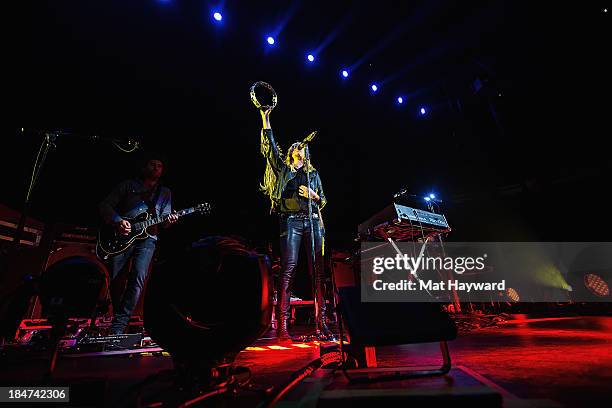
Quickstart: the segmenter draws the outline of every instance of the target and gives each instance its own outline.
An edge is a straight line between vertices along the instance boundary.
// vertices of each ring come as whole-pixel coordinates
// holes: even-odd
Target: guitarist
[[[126,235],[131,232],[131,223],[122,217],[132,218],[147,210],[151,216],[169,214],[169,219],[162,225],[166,227],[178,221],[178,216],[172,213],[171,206],[171,190],[161,185],[160,181],[164,168],[164,161],[158,154],[149,154],[143,162],[140,177],[123,181],[100,203],[99,210],[104,222],[109,224],[113,224],[119,233]],[[128,275],[126,288],[120,299],[113,298],[113,310],[114,314],[109,334],[122,334],[126,328],[132,313],[138,302],[156,246],[157,238],[157,226],[151,226],[148,231],[151,236],[142,240],[138,240],[124,252],[113,257],[109,262],[110,280],[114,281],[131,258],[133,263]]]

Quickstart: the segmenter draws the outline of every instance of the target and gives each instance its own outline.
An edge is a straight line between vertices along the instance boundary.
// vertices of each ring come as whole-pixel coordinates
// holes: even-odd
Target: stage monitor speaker
[[[441,309],[441,305],[437,303],[383,302],[362,302],[358,286],[338,287],[339,306],[343,319],[350,335],[351,343],[367,346],[380,346],[444,341],[455,339],[457,332],[456,327],[452,319]]]
[[[237,353],[261,336],[270,325],[272,310],[272,286],[269,278],[271,269],[269,258],[251,250],[235,238],[215,236],[196,241],[187,249],[179,251],[154,268],[150,277],[144,303],[144,325],[151,338],[170,353],[176,366],[188,375],[205,378],[210,369],[224,362],[231,362]]]

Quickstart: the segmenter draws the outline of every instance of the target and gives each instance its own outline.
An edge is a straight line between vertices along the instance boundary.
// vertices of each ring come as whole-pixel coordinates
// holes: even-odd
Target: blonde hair
[[[295,142],[289,147],[286,158],[285,159],[285,163],[290,167],[292,171],[296,171],[296,170],[293,164],[293,151],[297,149],[301,142]],[[308,171],[313,171],[315,170],[311,163],[309,163],[309,166]]]
[[[276,201],[281,197],[274,197],[276,182],[277,184],[277,175],[272,166],[269,159],[266,162],[266,166],[263,179],[260,185],[260,190],[270,198],[271,202],[271,209],[274,208]],[[294,166],[293,151],[299,146],[300,142],[294,142],[289,148],[285,157],[283,158],[281,152],[281,160],[293,171],[297,170]],[[311,172],[316,170],[310,163],[308,170]],[[281,150],[280,146],[277,145],[280,152]]]

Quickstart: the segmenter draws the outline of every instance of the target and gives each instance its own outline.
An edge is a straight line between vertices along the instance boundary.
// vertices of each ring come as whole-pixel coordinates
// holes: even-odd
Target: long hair
[[[267,160],[263,179],[260,185],[260,190],[270,198],[272,207],[274,209],[275,202],[278,197],[274,197],[274,192],[278,176],[274,170],[269,160]],[[292,171],[296,171],[294,164],[294,160],[292,156],[294,150],[299,146],[300,142],[294,142],[289,148],[285,157],[281,158]],[[308,170],[311,172],[316,170],[309,162],[309,166]],[[280,146],[278,151],[281,151]],[[262,144],[262,149],[264,148]]]
[[[292,171],[296,171],[295,166],[294,168],[293,152],[296,148],[297,149],[300,144],[300,142],[294,142],[289,148],[287,154],[285,158],[285,163],[290,167]],[[313,171],[315,170],[311,163],[309,163],[309,166],[308,171]]]

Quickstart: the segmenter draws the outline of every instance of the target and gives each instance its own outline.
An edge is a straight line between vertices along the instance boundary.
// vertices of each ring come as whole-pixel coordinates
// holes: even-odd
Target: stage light
[[[586,274],[584,277],[584,283],[587,288],[594,294],[598,296],[602,297],[609,296],[610,292],[608,284],[598,275],[594,274]]]
[[[507,288],[506,291],[507,296],[509,297],[511,301],[515,302],[519,302],[520,298],[519,294],[518,294],[517,290],[516,290],[512,288]]]
[[[275,40],[272,36],[268,36],[267,38],[267,42],[269,45],[273,45],[275,44]]]
[[[533,276],[536,282],[548,287],[557,288],[565,290],[569,290],[568,288],[570,287],[563,275],[559,269],[554,263],[549,260],[540,259],[539,262],[539,266],[535,268]]]
[[[435,194],[432,193],[428,196],[432,199],[435,199],[436,198]]]
[[[371,86],[371,90],[374,92],[377,92],[378,90],[378,86],[376,84],[372,84]]]
[[[348,78],[349,74],[349,71],[345,69],[346,70],[342,70],[341,73],[342,77],[344,78]]]
[[[397,100],[398,104],[402,104],[403,102],[403,96],[402,98],[401,96],[397,98]]]
[[[307,58],[309,62],[314,62],[315,58],[312,54],[308,54]]]
[[[222,19],[223,18],[221,13],[219,12],[214,12],[213,15],[214,20],[217,20],[215,21],[220,22]]]
[[[426,109],[423,107],[422,106],[419,110],[420,114],[423,116],[427,113]]]
[[[426,197],[423,199],[427,202],[428,202],[432,199],[430,197]]]

